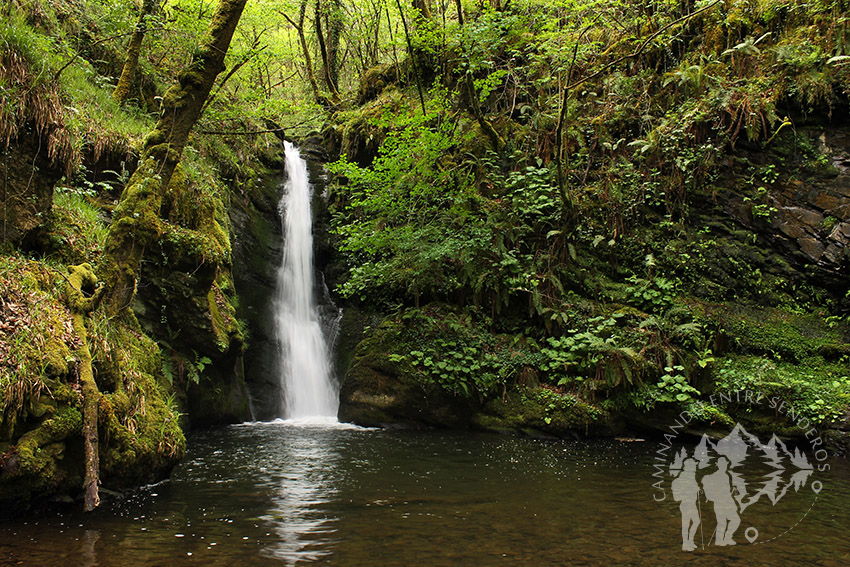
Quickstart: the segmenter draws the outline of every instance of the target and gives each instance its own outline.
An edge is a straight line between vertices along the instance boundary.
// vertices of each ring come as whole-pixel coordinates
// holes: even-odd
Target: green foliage
[[[175,385],[181,387],[188,387],[189,384],[200,385],[206,367],[213,362],[209,357],[200,355],[196,350],[192,350],[190,356],[186,356],[173,349],[169,344],[164,341],[160,341],[160,346],[165,354],[161,359],[161,370],[166,381],[171,385]]]
[[[539,349],[544,358],[539,368],[548,377],[548,381],[559,386],[568,386],[592,390],[602,387],[610,388],[639,384],[645,361],[632,346],[636,343],[636,337],[626,329],[618,327],[618,320],[624,316],[620,313],[615,313],[609,317],[597,316],[587,320],[585,330],[569,329],[566,334],[559,337],[549,337],[545,340],[548,346]]]
[[[687,404],[693,404],[702,393],[692,385],[685,372],[685,367],[681,365],[664,367],[665,372],[656,384],[646,384],[630,394],[629,399],[637,407],[645,411],[653,409],[657,403],[675,404],[683,407]]]
[[[499,375],[498,357],[491,353],[480,353],[476,346],[465,346],[459,347],[457,342],[438,339],[429,344],[425,351],[413,350],[406,355],[390,355],[390,359],[396,362],[408,361],[426,376],[426,383],[438,384],[445,389],[459,395],[468,396],[474,391],[484,394],[491,393],[495,386],[504,381]]]
[[[442,108],[438,107],[425,118],[412,118],[387,135],[378,157],[370,168],[362,168],[343,157],[327,167],[346,184],[344,195],[337,204],[333,225],[341,240],[340,246],[352,268],[348,279],[339,289],[345,296],[387,298],[398,296],[417,299],[422,295],[442,296],[459,288],[465,277],[462,269],[482,245],[481,219],[470,213],[469,203],[476,200],[467,172],[451,166],[447,159],[449,149],[461,141],[455,124],[441,119]],[[337,189],[336,194],[342,196],[342,189]]]
[[[61,187],[55,191],[51,213],[51,229],[47,234],[54,256],[68,264],[76,264],[84,262],[96,263],[103,249],[108,229],[102,217],[100,208],[93,203],[88,196],[81,195],[78,191]]]
[[[510,380],[516,378],[517,374],[533,360],[531,353],[526,349],[510,345],[505,337],[497,337],[488,331],[468,315],[460,315],[440,310],[407,310],[400,318],[406,328],[402,337],[409,348],[408,352],[390,354],[390,361],[409,364],[415,369],[423,384],[427,387],[436,385],[453,394],[472,399],[491,397],[504,389]]]
[[[764,358],[752,356],[736,356],[728,358],[719,365],[717,372],[716,391],[717,395],[748,390],[763,394],[767,400],[761,403],[767,408],[770,398],[776,398],[777,402],[789,404],[798,414],[816,423],[828,424],[842,417],[850,406],[850,375],[844,362],[830,363],[820,359],[812,359],[803,364],[792,364],[785,362],[775,362]],[[776,409],[776,403],[770,409]]]
[[[207,366],[212,363],[211,359],[206,356],[200,356],[196,351],[192,351],[195,356],[195,360],[186,365],[188,373],[189,380],[196,385],[200,383],[200,378]]]
[[[630,304],[634,305],[650,313],[663,313],[673,306],[675,299],[675,282],[663,277],[654,277],[649,280],[632,275],[627,280],[630,284],[626,289]]]
[[[664,367],[665,373],[656,385],[660,392],[656,400],[663,402],[671,402],[676,401],[682,403],[692,402],[700,393],[697,389],[690,385],[687,378],[683,373],[685,369],[680,365]]]

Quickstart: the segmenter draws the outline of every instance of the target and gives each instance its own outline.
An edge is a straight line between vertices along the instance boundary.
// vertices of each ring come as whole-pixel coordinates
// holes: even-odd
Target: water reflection
[[[66,515],[0,524],[0,565],[76,565],[104,567],[206,567],[310,565],[341,567],[497,565],[563,565],[656,567],[660,565],[773,567],[789,565],[850,566],[850,543],[845,536],[850,520],[850,462],[833,459],[830,471],[817,477],[824,483],[815,506],[811,507],[811,491],[790,489],[774,507],[768,495],[753,505],[737,533],[744,537],[754,518],[760,533],[757,546],[741,536],[737,546],[704,546],[693,552],[682,552],[680,504],[671,498],[656,503],[651,485],[654,445],[637,443],[544,441],[460,432],[346,430],[334,424],[275,423],[238,426],[194,435],[189,456],[175,471],[172,480],[86,515]],[[702,505],[706,542],[714,528],[713,512]]]
[[[264,554],[283,560],[288,565],[294,565],[300,561],[312,562],[329,555],[334,542],[338,518],[330,506],[337,498],[339,482],[342,473],[339,468],[340,459],[339,444],[334,442],[333,430],[352,427],[338,424],[334,418],[311,418],[304,420],[286,420],[260,426],[280,429],[280,449],[273,455],[277,462],[266,469],[274,472],[267,481],[272,495],[267,514],[260,518],[270,525],[278,540],[263,550]]]
[[[100,564],[97,559],[97,554],[96,549],[100,541],[100,530],[84,530],[81,540],[81,567],[98,567]]]

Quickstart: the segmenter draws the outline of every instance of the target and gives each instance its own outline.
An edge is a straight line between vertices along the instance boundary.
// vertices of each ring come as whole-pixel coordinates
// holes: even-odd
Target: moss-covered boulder
[[[329,154],[333,156],[346,155],[349,160],[363,167],[368,167],[378,155],[378,150],[393,122],[387,118],[391,113],[398,112],[406,102],[401,92],[397,88],[391,87],[382,91],[378,97],[359,108],[337,113],[333,122],[323,132]]]
[[[362,105],[377,98],[388,86],[399,82],[399,70],[397,65],[391,64],[382,64],[371,68],[364,73],[360,80],[358,91],[357,105]]]
[[[367,426],[412,425],[423,425],[445,427],[466,427],[476,407],[465,399],[452,395],[439,388],[429,387],[418,378],[416,372],[407,364],[393,360],[391,356],[399,350],[399,324],[389,319],[372,331],[356,348],[351,366],[345,374],[341,385],[339,416],[341,420]]]
[[[585,401],[575,395],[559,391],[555,388],[518,386],[501,397],[490,400],[472,419],[473,425],[479,428],[498,431],[515,431],[534,436],[545,435],[561,437],[611,435],[625,431],[626,427],[624,421],[611,413]]]
[[[83,426],[83,400],[80,370],[83,340],[75,329],[65,295],[66,274],[43,263],[14,256],[0,256],[0,388],[2,392],[2,412],[0,416],[0,503],[5,516],[49,501],[76,499],[83,491],[84,461]],[[163,377],[160,346],[143,334],[133,319],[110,318],[98,310],[87,321],[86,345],[91,355],[93,374],[102,395],[96,407],[99,434],[100,476],[104,488],[121,489],[163,478],[185,453],[185,439],[179,424],[179,413],[172,385]]]

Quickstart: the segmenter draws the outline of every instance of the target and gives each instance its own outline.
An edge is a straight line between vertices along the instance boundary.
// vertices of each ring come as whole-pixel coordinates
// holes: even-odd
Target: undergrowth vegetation
[[[420,18],[413,37],[413,70],[375,93],[359,110],[339,112],[332,132],[344,154],[327,168],[335,175],[331,196],[332,224],[348,273],[337,288],[344,297],[397,314],[400,321],[416,320],[391,358],[428,384],[469,399],[488,400],[513,387],[546,386],[590,402],[649,411],[661,404],[687,407],[716,390],[760,387],[785,395],[816,421],[827,423],[841,418],[848,407],[846,372],[839,370],[846,355],[846,281],[827,292],[807,276],[806,267],[766,250],[772,229],[785,225],[792,198],[778,196],[784,186],[836,175],[811,131],[802,130],[811,116],[847,118],[850,40],[841,2],[703,2],[694,5],[613,3],[479,5],[440,22]],[[741,363],[736,352],[772,369],[761,373]],[[465,306],[461,317],[452,308],[432,310],[435,304]]]

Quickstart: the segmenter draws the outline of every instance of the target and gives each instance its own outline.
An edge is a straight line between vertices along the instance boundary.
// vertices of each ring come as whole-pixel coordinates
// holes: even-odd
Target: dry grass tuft
[[[62,100],[60,83],[55,78],[55,71],[46,57],[48,40],[27,29],[22,23],[0,17],[0,91],[0,140],[5,148],[12,143],[26,126],[31,126],[39,137],[47,140],[48,155],[55,164],[63,164],[67,173],[75,170],[81,162],[81,154],[75,143],[75,137],[66,126],[65,109]]]

